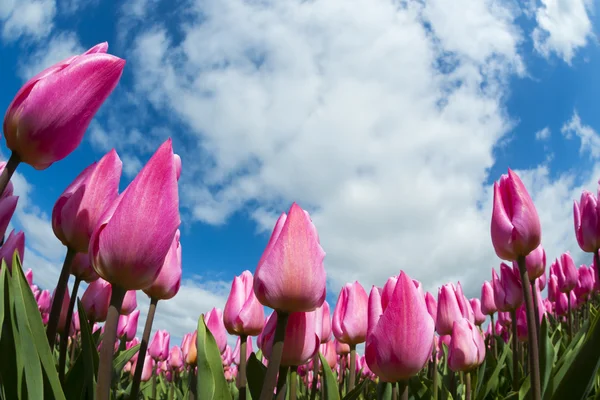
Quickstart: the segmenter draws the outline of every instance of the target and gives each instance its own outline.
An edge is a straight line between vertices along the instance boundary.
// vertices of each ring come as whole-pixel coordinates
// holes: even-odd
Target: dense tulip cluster
[[[546,272],[546,252],[541,243],[541,226],[536,208],[519,176],[510,170],[495,183],[490,229],[491,244],[500,260],[481,286],[480,298],[467,298],[461,282],[443,284],[432,294],[403,270],[367,290],[357,281],[342,286],[332,313],[327,300],[325,254],[310,214],[295,203],[279,217],[253,274],[249,269],[234,277],[224,309],[214,308],[199,317],[197,329],[184,335],[179,346],[168,330],[151,331],[159,300],[168,301],[178,294],[183,276],[178,184],[183,167],[170,139],[164,141],[129,185],[119,194],[122,162],[114,149],[83,170],[57,199],[52,212],[52,230],[66,249],[65,261],[55,290],[36,287],[32,270],[22,272],[25,244],[25,233],[13,231],[5,235],[18,202],[9,179],[21,161],[41,170],[64,158],[78,146],[94,114],[116,86],[126,62],[107,53],[107,43],[99,44],[81,55],[68,58],[41,72],[24,85],[6,111],[2,133],[12,154],[7,163],[0,163],[0,257],[4,264],[0,270],[0,347],[3,351],[0,372],[0,397],[59,398],[140,398],[241,399],[270,400],[276,398],[338,399],[478,398],[582,398],[600,394],[598,370],[600,355],[599,291],[600,207],[596,196],[586,191],[574,205],[575,239],[584,252],[593,253],[589,264],[578,267],[568,250],[559,256]],[[151,300],[140,340],[137,336],[140,314],[136,296],[142,292]],[[81,296],[77,295],[81,281],[89,284]],[[69,276],[75,276],[71,292],[67,292]],[[273,310],[265,319],[265,306]]]

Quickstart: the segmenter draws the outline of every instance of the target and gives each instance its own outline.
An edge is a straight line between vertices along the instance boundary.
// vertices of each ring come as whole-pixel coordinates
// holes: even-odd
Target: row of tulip
[[[600,332],[596,298],[599,291],[600,207],[597,197],[586,191],[574,206],[575,235],[583,252],[593,253],[591,266],[576,267],[568,251],[556,260],[546,275],[546,255],[541,243],[541,226],[535,206],[519,177],[511,169],[495,183],[491,227],[491,242],[499,258],[513,264],[500,264],[500,275],[492,269],[491,282],[483,282],[480,298],[467,299],[460,282],[439,287],[437,298],[402,271],[368,293],[358,281],[342,287],[332,313],[326,299],[325,253],[309,213],[295,203],[280,216],[254,272],[246,271],[234,279],[224,311],[215,308],[199,319],[197,330],[185,335],[180,346],[170,347],[170,333],[158,330],[150,342],[153,321],[159,300],[168,301],[178,293],[182,276],[178,184],[183,166],[169,139],[163,143],[124,191],[119,193],[122,163],[115,149],[82,171],[57,199],[52,214],[53,233],[66,247],[65,260],[55,290],[41,289],[34,284],[32,271],[22,272],[26,235],[12,231],[0,247],[0,353],[0,393],[4,399],[47,398],[128,398],[257,399],[288,398],[355,399],[504,398],[561,399],[600,395],[597,376],[600,359]],[[3,130],[11,155],[0,173],[0,233],[3,238],[18,203],[10,178],[21,162],[43,170],[76,149],[95,113],[116,86],[126,62],[107,53],[108,46],[104,43],[46,69],[27,82],[16,95],[5,116]],[[149,297],[150,303],[141,340],[135,337],[140,313],[135,299],[139,289]],[[228,344],[228,335],[238,336],[234,351]],[[81,281],[89,283],[81,298],[77,297]],[[71,293],[67,292],[70,274],[75,277]],[[265,319],[265,307],[275,310]],[[356,347],[364,343],[364,355]],[[547,298],[540,293],[547,287]]]

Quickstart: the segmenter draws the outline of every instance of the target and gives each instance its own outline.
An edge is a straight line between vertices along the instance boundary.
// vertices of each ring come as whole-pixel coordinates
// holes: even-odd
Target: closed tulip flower
[[[557,264],[556,274],[558,281],[558,289],[564,293],[568,293],[576,287],[578,277],[576,268],[573,260],[569,252],[564,252],[557,260]]]
[[[262,330],[264,322],[264,310],[262,305],[255,296],[253,288],[254,280],[251,272],[246,270],[239,276],[234,278],[229,296],[225,305],[223,319],[225,327],[230,334],[235,335],[257,336]]]
[[[307,362],[318,352],[320,343],[319,333],[316,332],[316,320],[314,312],[295,312],[289,315],[285,333],[285,338],[281,363],[282,366],[296,366],[301,365]],[[262,340],[262,350],[265,357],[270,360],[277,319],[277,313],[273,313],[264,328]]]
[[[68,58],[46,69],[29,80],[17,93],[8,108],[4,120],[3,129],[7,147],[22,161],[38,169],[44,169],[69,155],[80,143],[87,128],[97,111],[115,87],[121,76],[126,61],[106,53],[108,44],[100,44],[81,55]]]
[[[0,248],[0,259],[5,261],[9,271],[12,271],[13,259],[15,252],[19,255],[19,258],[22,264],[23,262],[25,247],[25,234],[21,231],[17,232],[13,229],[4,243]]]
[[[88,254],[82,253],[77,253],[74,257],[71,264],[70,269],[71,274],[80,279],[88,283],[90,283],[98,279],[100,277],[96,272],[91,265],[90,260]]]
[[[578,244],[583,251],[593,253],[600,249],[600,205],[596,196],[588,191],[584,190],[581,196],[580,202],[574,201],[573,213],[575,233]]]
[[[99,278],[88,286],[81,298],[81,301],[87,316],[92,322],[102,322],[106,320],[108,310],[110,303],[111,291],[111,287],[109,283],[103,279]]]
[[[464,316],[459,305],[460,300],[459,299],[456,292],[456,287],[450,283],[442,286],[438,291],[438,306],[436,324],[436,330],[438,334],[443,335],[451,334],[454,321],[464,317]]]
[[[594,284],[593,273],[591,269],[585,265],[581,265],[579,269],[577,270],[578,274],[578,281],[575,290],[577,297],[580,298],[587,299],[588,295],[592,292]]]
[[[16,208],[18,200],[18,196],[11,196],[13,195],[0,198],[0,240],[3,240],[7,229]]]
[[[428,312],[435,322],[437,319],[437,302],[432,294],[428,292],[426,292],[425,296],[425,300]]]
[[[482,313],[480,300],[477,298],[472,298],[474,299],[470,299],[470,304],[473,310],[474,314],[475,325],[481,326],[486,320],[486,316]]]
[[[129,341],[133,340],[137,331],[138,321],[140,313],[140,310],[136,310],[128,315],[120,315],[117,328],[117,337]]]
[[[334,341],[329,341],[320,345],[320,353],[322,353],[326,360],[330,368],[335,368],[335,367],[337,363],[337,354]]]
[[[332,322],[330,312],[330,308],[328,302],[324,301],[322,305],[316,309],[317,326],[320,318],[321,324],[321,332],[320,336],[322,344],[331,340],[332,328]]]
[[[148,353],[154,360],[159,361],[165,361],[169,356],[169,349],[170,335],[167,331],[163,330],[158,330],[155,334],[151,343],[148,348]]]
[[[558,288],[558,278],[554,275],[550,275],[548,282],[548,298],[551,302],[555,302],[558,297],[558,295],[560,292]]]
[[[176,345],[171,348],[170,352],[169,361],[171,368],[175,369],[179,369],[183,367],[183,355],[181,350],[179,346]]]
[[[180,242],[180,232],[178,229],[165,259],[164,264],[160,270],[159,274],[152,284],[147,288],[143,290],[149,297],[159,300],[167,300],[173,298],[178,292],[180,288],[182,273],[182,257],[181,259],[182,250]]]
[[[145,357],[142,371],[141,380],[142,382],[146,382],[150,380],[152,378],[155,362],[153,358],[148,354]],[[136,361],[132,366],[130,371],[133,376],[135,369],[136,371],[136,364],[141,360],[136,360]]]
[[[492,282],[494,293],[495,302],[499,311],[515,311],[523,302],[523,295],[518,270],[514,269],[503,263],[501,263],[501,277],[499,279],[494,269],[492,273],[493,278]]]
[[[88,248],[92,232],[104,212],[115,200],[118,196],[119,183],[122,169],[122,163],[115,150],[113,149],[103,157],[100,161],[89,166],[68,186],[55,203],[52,213],[52,225],[55,235],[63,244],[76,253],[88,253]]]
[[[196,346],[197,338],[197,331],[193,331],[195,332],[185,335],[182,344],[182,351],[186,365],[195,365],[197,358],[197,344]]]
[[[497,308],[494,297],[494,293],[492,285],[489,281],[485,281],[482,286],[481,293],[481,310],[483,314],[488,315],[493,315],[497,310]]]
[[[424,297],[417,289],[406,273],[401,272],[391,300],[368,337],[366,342],[365,355],[368,366],[384,382],[396,382],[410,378],[421,370],[431,355],[434,335],[434,322],[426,308]]]
[[[398,277],[397,276],[393,276],[389,278],[388,279],[383,287],[381,294],[381,302],[383,310],[385,310],[385,309],[389,303],[390,299],[392,298],[395,287],[396,286]]]
[[[538,287],[540,291],[544,290],[547,284],[547,276],[545,273],[536,279],[536,284]]]
[[[317,231],[308,214],[294,202],[287,215],[283,213],[278,220],[265,250],[258,264],[254,277],[254,291],[261,304],[285,313],[313,311],[325,301],[326,292],[326,275],[323,263],[325,253],[320,245]]]
[[[350,353],[351,350],[349,345],[345,343],[341,342],[336,339],[334,341],[337,355],[340,355],[344,356]]]
[[[224,325],[223,318],[223,314],[221,310],[214,307],[211,311],[206,314],[205,318],[205,322],[207,327],[215,338],[217,345],[221,354],[224,352],[227,344],[227,333]]]
[[[537,278],[545,274],[546,260],[546,254],[541,244],[538,247],[525,257],[525,261],[528,277],[530,282],[533,282]],[[513,267],[518,269],[517,263],[513,261]]]
[[[491,236],[494,249],[499,258],[509,261],[514,261],[521,256],[525,256],[538,247],[541,241],[541,227],[538,213],[528,192],[521,180],[510,168],[507,175],[502,175],[499,181],[494,183],[494,189],[493,210],[491,222]]]
[[[366,339],[367,330],[368,302],[368,297],[363,287],[357,281],[352,284],[346,284],[342,289],[340,293],[334,310],[332,322],[332,329],[334,336],[340,341],[352,345],[363,343]]]
[[[129,290],[131,291],[127,291],[124,297],[121,308],[120,313],[122,315],[128,315],[132,313],[136,308],[137,306],[136,291],[134,290]]]
[[[377,324],[383,312],[382,302],[381,297],[382,289],[375,286],[373,286],[369,295],[368,322],[368,330],[367,337],[368,337]]]
[[[482,336],[478,328],[474,326],[471,322],[464,318],[454,322],[449,348],[448,361],[448,365],[450,369],[456,372],[463,371],[470,371],[482,364],[485,358],[485,344]]]

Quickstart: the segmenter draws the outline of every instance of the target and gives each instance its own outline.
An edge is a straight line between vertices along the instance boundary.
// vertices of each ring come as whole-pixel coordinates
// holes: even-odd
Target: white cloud
[[[551,134],[549,127],[544,127],[544,128],[536,132],[535,135],[536,140],[540,140],[541,141],[549,139]]]
[[[123,172],[127,177],[132,178],[140,171],[143,165],[139,158],[134,155],[130,154],[125,154],[120,157],[123,163]]]
[[[100,0],[59,0],[59,8],[61,13],[68,14],[74,14],[79,11],[89,6],[94,6],[98,4]]]
[[[593,6],[590,1],[582,0],[542,0],[542,5],[537,9],[536,14],[537,26],[532,33],[535,49],[547,59],[553,52],[567,63],[570,65],[577,49],[586,45],[589,38],[593,37],[593,28],[588,14]]]
[[[18,72],[20,76],[23,80],[27,80],[46,68],[51,66],[56,63],[71,56],[79,54],[86,50],[82,47],[76,34],[72,32],[62,32],[52,37],[44,44],[40,46],[24,60],[21,61],[21,67]]]
[[[56,4],[55,0],[3,0],[0,4],[0,21],[2,24],[2,40],[9,42],[15,41],[21,37],[25,37],[36,40],[40,39],[48,35],[51,31],[53,27],[53,19],[56,13]]]
[[[561,127],[561,132],[566,138],[570,139],[576,136],[581,140],[580,153],[589,153],[591,158],[596,159],[600,159],[600,137],[596,131],[590,126],[582,124],[581,120],[576,110],[574,110],[572,118]]]

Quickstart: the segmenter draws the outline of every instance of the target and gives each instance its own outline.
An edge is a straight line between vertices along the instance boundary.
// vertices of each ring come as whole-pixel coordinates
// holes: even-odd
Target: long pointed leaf
[[[204,320],[204,315],[201,315],[198,322],[197,339],[197,365],[198,369],[197,390],[197,398],[204,400],[231,400],[231,395],[227,386],[223,370],[222,360],[215,340],[209,329],[208,329]]]
[[[323,370],[324,382],[324,400],[339,400],[340,398],[337,385],[337,381],[327,361],[321,353],[319,353],[321,364]]]
[[[266,374],[267,369],[257,358],[255,353],[252,353],[248,359],[247,363],[246,374],[248,386],[252,399],[259,399]]]

